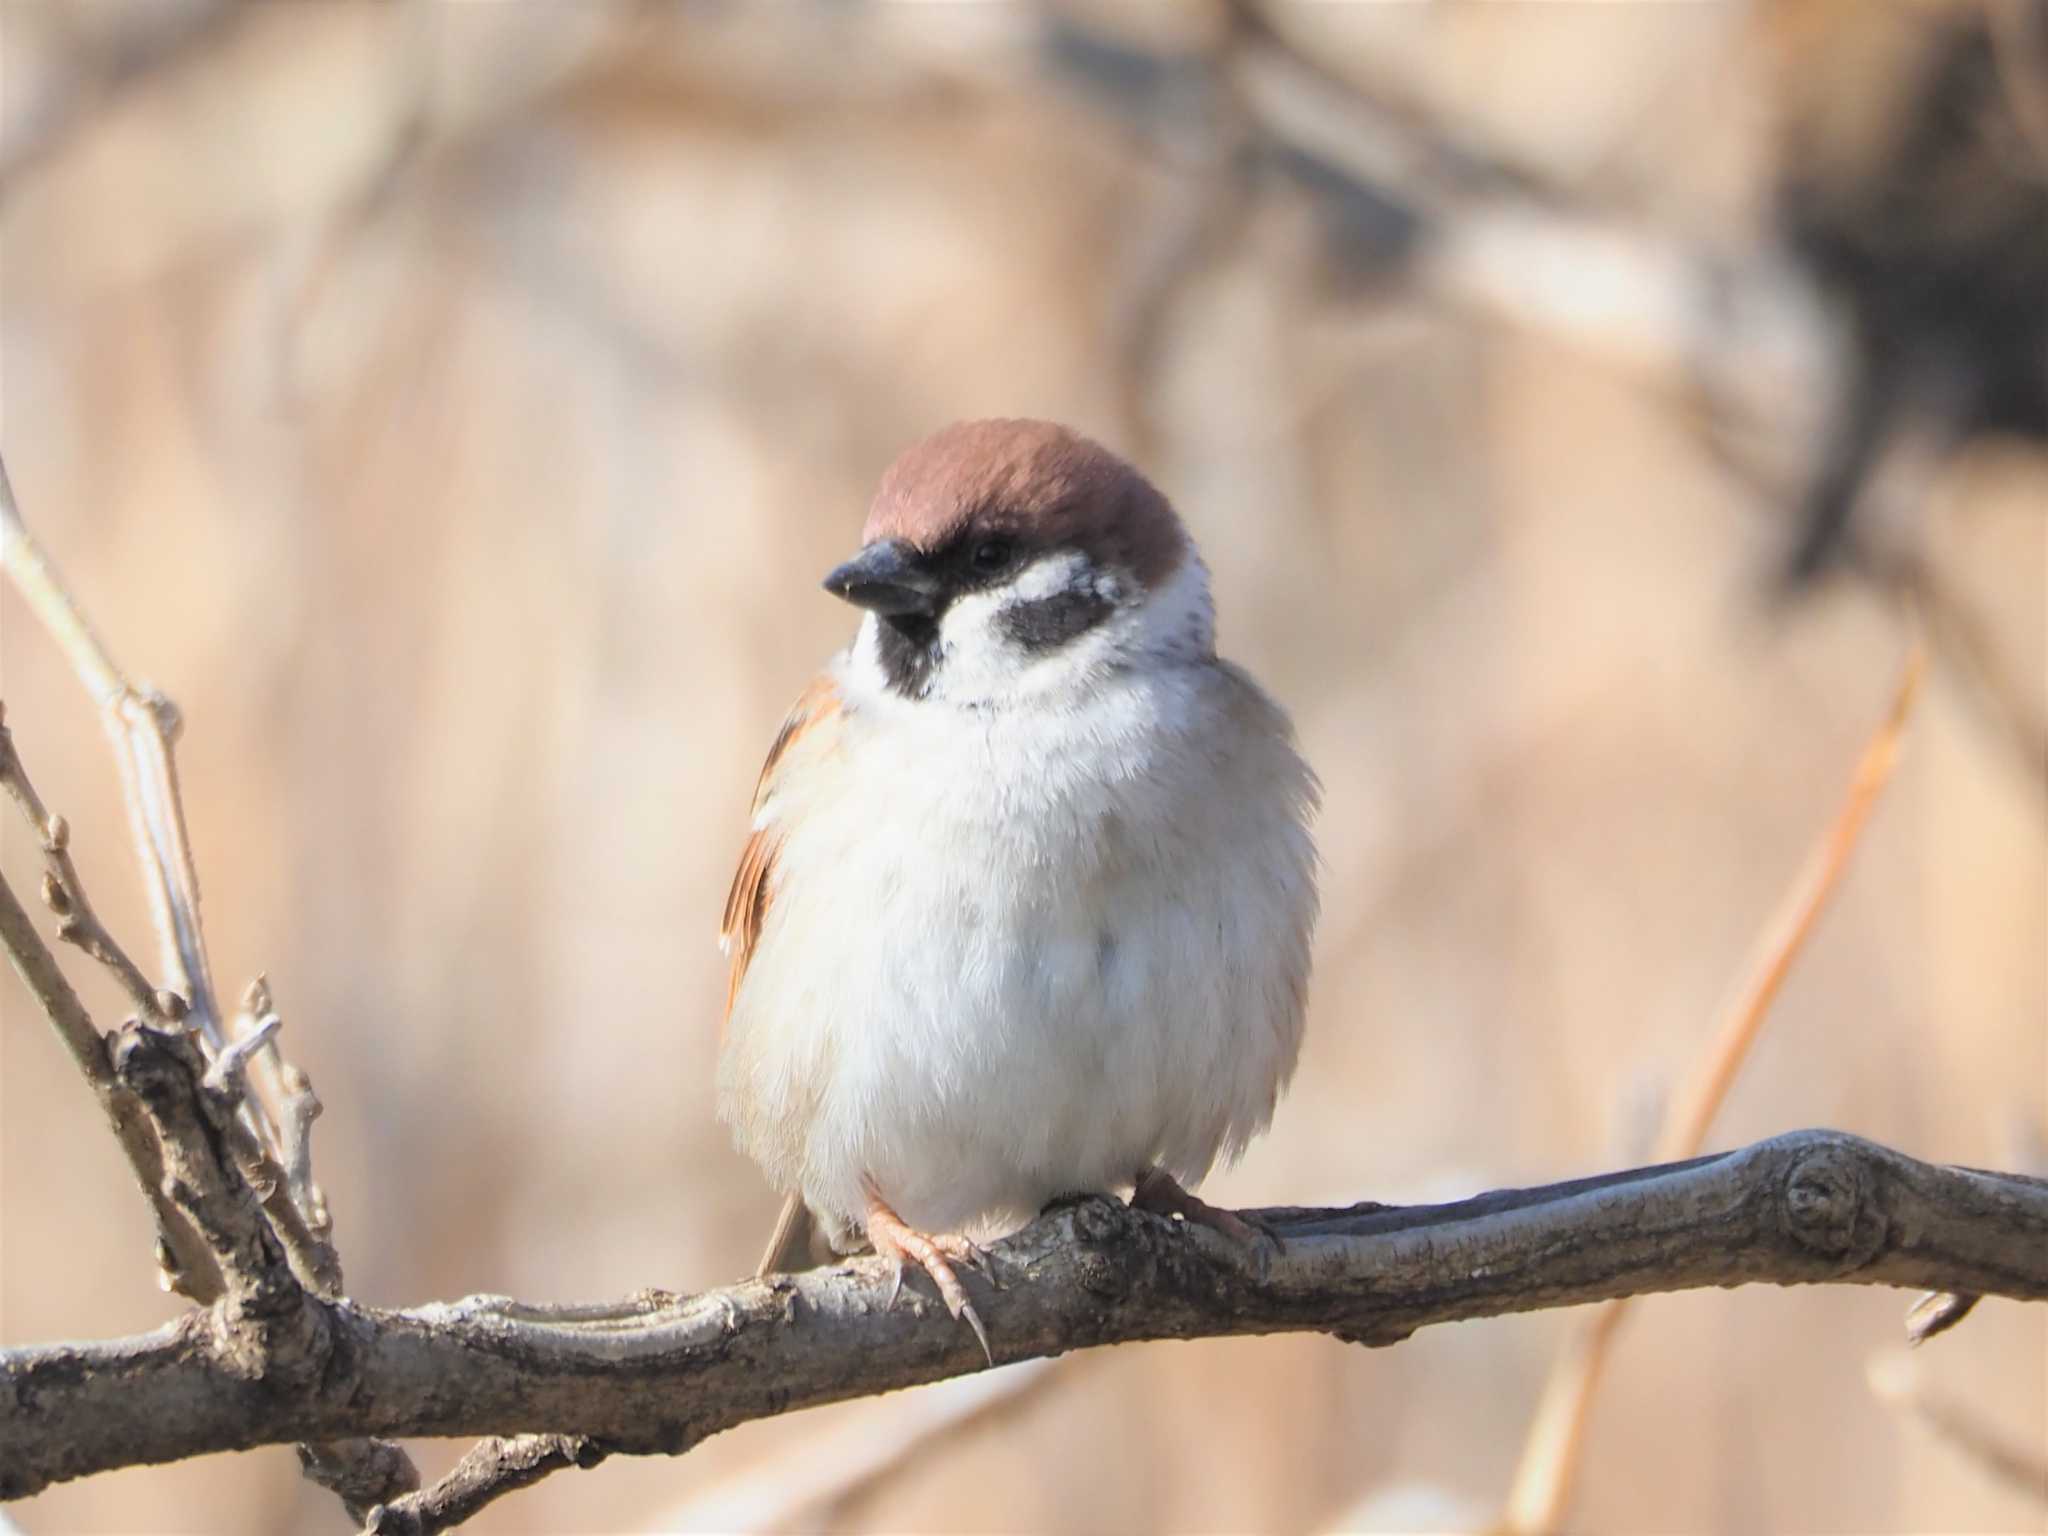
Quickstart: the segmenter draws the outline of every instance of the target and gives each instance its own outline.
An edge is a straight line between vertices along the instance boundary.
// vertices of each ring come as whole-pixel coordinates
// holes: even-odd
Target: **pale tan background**
[[[265,969],[328,1110],[315,1140],[354,1294],[391,1305],[479,1290],[572,1299],[731,1280],[755,1257],[773,1201],[711,1119],[718,915],[759,756],[789,699],[851,623],[815,583],[855,540],[868,488],[896,448],[953,416],[1042,413],[1137,453],[1187,514],[1216,574],[1224,646],[1288,702],[1327,785],[1327,887],[1308,1049],[1273,1133],[1209,1191],[1230,1203],[1440,1198],[1628,1161],[1881,713],[1904,646],[1897,615],[1852,582],[1781,609],[1762,597],[1788,518],[1715,465],[1669,399],[1594,351],[1332,272],[1302,193],[1273,189],[1173,294],[1155,368],[1135,380],[1118,326],[1152,248],[1214,167],[1160,150],[1046,71],[1024,7],[655,8],[597,4],[216,6],[205,0],[6,0],[0,144],[4,451],[24,508],[124,659],[183,705],[185,787],[223,989]],[[846,1530],[1296,1531],[1450,1526],[1496,1508],[1565,1314],[1445,1328],[1376,1354],[1313,1338],[1134,1348],[1062,1361],[1030,1396],[831,1513]],[[1716,1135],[1719,1145],[1824,1122],[1942,1161],[2014,1166],[2048,1108],[2048,818],[2042,783],[1938,663],[1895,786]],[[2048,1520],[1872,1398],[1864,1363],[1898,1338],[1902,1295],[1754,1289],[1651,1300],[1631,1320],[1597,1416],[1576,1528],[1602,1531],[2013,1532]],[[1448,7],[1281,12],[1337,68],[1368,62],[1553,174],[1618,189],[1673,232],[1761,240],[1781,88],[1742,6]],[[160,1322],[144,1213],[89,1100],[11,978],[0,986],[0,1342],[112,1333]],[[2043,704],[2048,463],[2021,450],[1977,454],[1942,477],[1926,529],[2036,708]],[[8,717],[108,919],[148,949],[111,763],[81,693],[11,594],[0,601]],[[66,1485],[7,1512],[30,1532],[340,1530],[283,1449]],[[674,1461],[614,1462],[501,1503],[479,1531],[641,1531],[685,1522],[724,1478],[808,1454],[831,1425],[906,1412],[903,1397],[749,1427]],[[2048,1316],[1993,1302],[1928,1354],[1931,1377],[2026,1446],[2048,1437]],[[1109,7],[1093,23],[1163,48],[1200,45],[1205,12]],[[33,882],[34,849],[11,819],[0,832],[9,879]]]

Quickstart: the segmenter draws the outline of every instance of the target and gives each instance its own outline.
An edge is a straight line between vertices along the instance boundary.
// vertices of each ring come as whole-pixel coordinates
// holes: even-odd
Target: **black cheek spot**
[[[1027,652],[1046,651],[1065,644],[1099,624],[1112,611],[1113,603],[1091,591],[1071,590],[1037,600],[1016,603],[1002,610],[998,621],[1003,633]]]

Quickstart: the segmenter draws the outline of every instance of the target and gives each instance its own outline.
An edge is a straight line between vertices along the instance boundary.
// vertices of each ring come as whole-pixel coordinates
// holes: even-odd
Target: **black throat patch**
[[[939,623],[937,617],[915,614],[880,618],[877,629],[879,658],[889,689],[907,698],[920,698],[928,688],[931,674],[936,664],[939,641]]]

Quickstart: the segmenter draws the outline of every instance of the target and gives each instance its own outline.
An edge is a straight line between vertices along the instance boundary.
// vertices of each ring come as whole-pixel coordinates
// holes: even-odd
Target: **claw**
[[[866,1221],[867,1236],[878,1255],[891,1259],[895,1272],[888,1303],[892,1307],[900,1293],[906,1261],[915,1263],[929,1275],[950,1315],[971,1328],[990,1366],[994,1361],[986,1329],[953,1268],[953,1261],[978,1266],[987,1264],[987,1254],[969,1239],[956,1234],[928,1235],[908,1226],[881,1197],[870,1182],[867,1189],[869,1208]]]
[[[987,1333],[977,1311],[970,1301],[963,1301],[960,1307],[954,1314],[957,1320],[964,1320],[974,1333],[983,1351],[986,1362],[993,1367],[993,1358]]]
[[[936,1245],[951,1258],[970,1267],[987,1279],[992,1289],[1002,1289],[992,1256],[985,1247],[963,1234],[949,1234],[933,1238]]]

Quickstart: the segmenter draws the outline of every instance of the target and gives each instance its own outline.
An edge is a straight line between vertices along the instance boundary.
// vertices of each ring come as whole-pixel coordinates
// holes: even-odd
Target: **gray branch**
[[[43,900],[59,920],[58,935],[109,968],[138,1011],[103,1039],[12,892],[0,877],[0,942],[90,1084],[157,1214],[159,1272],[165,1284],[215,1312],[221,1346],[247,1376],[272,1381],[319,1358],[326,1317],[306,1299],[340,1300],[343,1282],[325,1201],[311,1174],[308,1129],[321,1106],[304,1074],[284,1061],[275,1044],[279,1022],[261,977],[245,997],[245,1033],[226,1034],[213,996],[199,911],[198,887],[174,763],[177,711],[161,693],[135,687],[117,667],[22,518],[4,464],[0,462],[0,567],[59,644],[99,709],[122,769],[133,834],[155,915],[169,987],[158,992],[97,916],[78,877],[65,819],[47,812],[0,717],[0,787],[21,809],[43,846]],[[419,1487],[417,1472],[400,1446],[348,1440],[301,1447],[305,1474],[336,1493],[357,1519]],[[276,1116],[246,1082],[252,1066],[278,1108]]]
[[[2048,1299],[2048,1180],[1931,1165],[1843,1133],[1805,1130],[1714,1157],[1426,1207],[1285,1208],[1245,1213],[1281,1241],[1247,1254],[1212,1234],[1092,1196],[1059,1205],[991,1252],[995,1291],[983,1304],[998,1362],[1147,1339],[1317,1331],[1368,1345],[1394,1344],[1423,1326],[1662,1291],[1746,1284],[1858,1283],[2030,1299]],[[376,1436],[554,1436],[516,1442],[544,1460],[592,1462],[609,1454],[679,1454],[720,1430],[796,1409],[906,1387],[981,1368],[979,1345],[920,1288],[891,1305],[884,1265],[863,1260],[684,1297],[652,1292],[614,1306],[541,1308],[489,1296],[390,1312],[307,1294],[304,1325],[266,1338],[259,1371],[234,1340],[240,1326],[218,1305],[139,1338],[0,1351],[0,1496],[20,1497],[69,1477],[269,1444]],[[406,1511],[385,1529],[439,1529],[450,1523]]]

